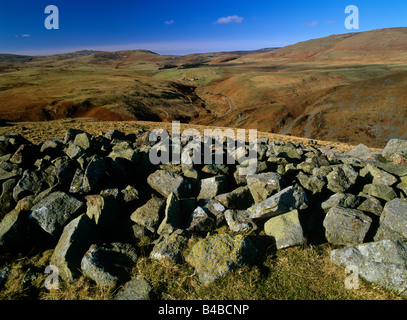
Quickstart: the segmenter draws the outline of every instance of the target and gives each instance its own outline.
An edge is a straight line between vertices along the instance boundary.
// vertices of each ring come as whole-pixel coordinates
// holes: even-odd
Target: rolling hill
[[[147,50],[134,50],[114,52],[103,52],[89,50],[43,57],[34,57],[11,55],[0,55],[0,118],[12,121],[41,121],[73,117],[90,117],[109,121],[132,120],[165,121],[180,120],[186,123],[228,127],[255,128],[267,132],[301,136],[306,138],[344,142],[353,144],[364,143],[372,147],[382,147],[391,137],[407,138],[407,129],[404,123],[407,113],[407,28],[393,28],[338,35],[303,42],[282,48],[274,48],[258,50],[193,54],[182,56],[160,55]]]

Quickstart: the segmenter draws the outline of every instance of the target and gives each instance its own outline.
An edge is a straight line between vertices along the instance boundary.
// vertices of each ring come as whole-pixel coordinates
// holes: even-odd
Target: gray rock
[[[190,233],[185,230],[178,229],[174,231],[171,235],[160,237],[157,242],[154,246],[150,254],[150,258],[159,260],[164,259],[168,259],[174,262],[181,262],[181,257],[182,259],[181,253],[183,248],[187,243],[190,237]]]
[[[300,172],[296,177],[298,181],[299,181],[303,188],[309,191],[313,194],[321,193],[327,183],[325,178],[320,178],[322,177],[312,175],[310,176]]]
[[[377,241],[387,239],[399,240],[403,241],[407,241],[407,201],[400,199],[394,199],[394,200],[387,202],[380,217],[380,225],[376,235],[374,239]]]
[[[337,206],[353,209],[357,208],[361,202],[361,200],[359,197],[349,193],[337,193],[333,195],[328,199],[321,204],[321,208],[326,212],[328,212],[332,207]]]
[[[227,189],[227,177],[222,175],[221,176],[217,176],[204,179],[201,180],[200,189],[199,195],[198,195],[197,199],[200,200],[210,200],[214,198],[218,195],[224,193]]]
[[[66,223],[71,219],[79,215],[84,207],[84,203],[74,197],[59,191],[51,194],[32,207],[32,211],[30,217],[35,220],[42,229],[52,235],[59,235]]]
[[[39,151],[37,146],[32,144],[23,144],[18,147],[18,148],[9,161],[12,163],[17,164],[21,166],[27,167],[33,164],[35,160],[37,157],[38,151]]]
[[[216,225],[216,219],[212,214],[211,216],[210,212],[201,207],[197,207],[192,213],[187,223],[187,229],[191,231],[211,231],[215,229]]]
[[[137,162],[139,159],[139,154],[133,149],[129,143],[125,142],[124,144],[120,144],[113,146],[112,151],[109,155],[109,157],[113,159],[120,158],[127,160],[131,162]]]
[[[163,220],[158,228],[157,233],[160,235],[170,234],[177,229],[181,229],[182,223],[180,213],[180,205],[179,200],[175,193],[171,193],[167,198],[165,212],[165,216]]]
[[[230,229],[234,232],[248,232],[257,230],[257,226],[253,221],[250,216],[250,213],[246,210],[228,210],[224,212],[225,218],[225,219]]]
[[[251,219],[265,218],[269,218],[285,213],[289,212],[296,209],[299,210],[305,210],[308,206],[308,201],[305,193],[301,186],[291,186],[284,189],[278,193],[270,197],[262,202],[251,207],[247,209],[249,211]]]
[[[12,210],[16,203],[15,202],[13,198],[13,190],[15,186],[17,183],[17,179],[11,179],[4,181],[2,185],[2,192],[0,196],[0,222],[3,217],[6,214]]]
[[[66,131],[63,141],[64,144],[68,144],[69,142],[74,140],[76,136],[77,135],[83,133],[84,133],[84,131],[79,129],[76,129],[70,128]]]
[[[47,177],[45,173],[36,171],[25,170],[22,177],[17,183],[13,190],[13,199],[17,202],[23,198],[27,196],[32,194],[36,195],[40,193],[44,189],[46,185],[46,179]]]
[[[407,176],[402,178],[401,177],[401,181],[396,187],[406,195],[407,195]]]
[[[232,236],[227,234],[215,234],[213,235],[209,235],[195,244],[185,258],[187,263],[194,267],[200,281],[206,285],[211,283],[217,279],[226,275],[229,271],[240,267],[246,263],[253,263],[257,256],[257,250],[251,241],[243,235]]]
[[[84,174],[83,180],[83,184],[82,188],[85,193],[89,193],[94,191],[98,188],[100,188],[100,185],[105,177],[106,177],[106,173],[109,167],[107,160],[98,156],[94,156],[88,165]]]
[[[342,193],[346,192],[349,188],[355,184],[358,177],[358,173],[349,165],[343,165],[339,166],[335,166],[332,171],[327,176],[328,183],[327,188],[335,193]]]
[[[89,134],[85,132],[84,132],[76,135],[73,142],[74,142],[74,144],[78,146],[84,150],[87,150],[91,148],[92,138],[93,137]]]
[[[376,167],[369,163],[360,172],[360,176],[365,177],[370,179],[373,184],[380,185],[392,186],[398,181],[397,178],[390,174]]]
[[[251,192],[247,186],[242,186],[232,191],[227,193],[221,194],[215,197],[215,200],[219,201],[222,204],[226,207],[230,209],[246,209],[255,203],[254,202]]]
[[[226,210],[226,208],[218,201],[214,200],[210,200],[202,207],[204,208],[208,211],[215,217],[215,221],[216,227],[218,227],[225,221],[225,217],[224,214]]]
[[[149,200],[145,204],[134,211],[131,215],[131,220],[138,224],[143,226],[152,232],[156,232],[162,218],[164,217],[164,213],[166,205],[166,201],[163,199],[154,197]]]
[[[329,243],[337,245],[351,246],[363,243],[372,223],[372,219],[361,211],[354,209],[344,208],[337,206],[333,206],[328,212],[324,220],[323,225],[325,228],[325,235]]]
[[[118,292],[115,297],[116,300],[150,300],[153,288],[147,280],[142,277],[138,277],[140,278],[133,279],[125,283],[121,289]]]
[[[383,207],[380,201],[376,198],[372,196],[362,193],[360,195],[359,193],[359,198],[361,201],[360,205],[356,208],[359,210],[366,212],[372,213],[377,216],[378,216],[382,215]]]
[[[365,193],[372,196],[386,201],[390,201],[396,198],[397,198],[397,194],[393,188],[385,185],[368,184],[364,186],[363,193]]]
[[[406,140],[396,139],[390,139],[384,149],[382,150],[382,154],[387,160],[391,161],[395,153],[399,152],[403,152],[406,153],[407,151],[407,142]]]
[[[257,204],[265,200],[269,197],[274,193],[281,191],[285,185],[285,182],[283,176],[277,173],[271,172],[263,173],[252,175],[247,176],[247,185],[249,189],[256,204]]]
[[[301,160],[302,156],[298,150],[294,147],[290,146],[285,146],[275,145],[273,146],[275,154],[278,157],[282,157],[287,159],[290,161],[297,160]]]
[[[348,155],[352,157],[356,157],[362,159],[366,159],[371,155],[372,151],[372,150],[365,145],[364,144],[360,144],[354,148],[350,151],[349,150]]]
[[[369,243],[350,248],[333,250],[331,253],[331,260],[335,265],[343,267],[356,267],[359,275],[367,281],[375,283],[402,296],[407,299],[407,244],[405,243],[393,240],[384,240],[382,241]]]
[[[8,213],[0,222],[0,252],[4,253],[9,252],[17,251],[18,253],[23,248],[29,239],[27,217],[25,213],[19,210],[15,209]]]
[[[71,282],[80,277],[80,272],[81,260],[91,244],[99,241],[100,237],[95,224],[84,214],[83,214],[73,220],[67,225],[66,225],[53,253],[50,261],[52,265],[58,266],[59,275],[64,281]]]
[[[69,188],[69,192],[75,194],[82,194],[84,193],[83,186],[84,174],[81,169],[77,168],[75,172],[72,179],[71,184]]]
[[[129,280],[130,278],[130,272],[137,262],[138,256],[135,248],[131,244],[115,243],[111,243],[109,244],[97,245],[95,244],[91,245],[88,251],[86,252],[81,261],[81,269],[84,275],[95,281],[97,285],[105,287],[115,287]]]
[[[75,144],[74,142],[70,141],[69,142],[64,151],[67,156],[72,159],[75,160],[81,157],[82,156],[86,155],[86,151],[81,147]]]
[[[289,247],[303,244],[306,240],[304,236],[304,232],[301,224],[298,210],[293,210],[293,211],[274,217],[270,219],[265,223],[264,228],[266,235],[273,237],[275,241],[276,248],[281,249]]]
[[[151,187],[162,195],[166,198],[172,193],[175,193],[179,197],[185,197],[191,190],[191,184],[187,181],[181,176],[165,170],[158,170],[147,177],[147,182]]]
[[[139,193],[137,189],[130,185],[127,185],[121,192],[123,196],[123,201],[126,203],[130,203],[135,201],[139,199]]]

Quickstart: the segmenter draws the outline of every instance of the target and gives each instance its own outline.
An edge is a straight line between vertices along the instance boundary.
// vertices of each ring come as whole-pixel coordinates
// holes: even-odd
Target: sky
[[[331,35],[394,27],[407,27],[407,0],[401,0],[331,0],[289,1],[259,0],[215,0],[198,1],[158,0],[117,0],[113,1],[77,0],[0,0],[0,53],[7,53],[29,55],[44,55],[82,50],[92,50],[111,51],[145,49],[161,54],[180,54],[241,50],[251,50],[274,47],[281,47],[299,42]],[[355,11],[345,14],[345,8],[350,5],[357,6],[359,15],[359,29],[349,29],[345,28],[345,20]],[[56,6],[58,19],[50,19],[56,16],[56,11],[45,11],[49,5]]]

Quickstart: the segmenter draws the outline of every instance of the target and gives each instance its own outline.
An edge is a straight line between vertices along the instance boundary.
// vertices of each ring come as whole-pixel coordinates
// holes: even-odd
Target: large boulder
[[[58,267],[59,274],[63,280],[70,282],[77,279],[80,275],[80,267],[82,258],[92,243],[97,243],[100,239],[100,235],[94,223],[90,220],[86,214],[83,214],[73,220],[67,225],[66,225],[51,257],[51,264]]]
[[[407,201],[400,199],[394,199],[394,200],[387,202],[380,217],[380,225],[378,230],[375,236],[376,241],[387,239],[399,240],[403,241],[407,241]]]
[[[130,274],[131,270],[136,264],[138,257],[136,250],[132,245],[121,243],[111,243],[107,244],[99,245],[94,244],[90,246],[89,250],[86,252],[81,261],[81,269],[84,275],[95,281],[97,285],[105,287],[115,287],[129,280],[130,280]]]
[[[19,210],[15,209],[8,213],[0,222],[0,253],[13,252],[21,252],[24,247],[27,243],[28,238],[29,240],[27,215],[23,212]]]
[[[407,298],[407,243],[393,240],[382,240],[382,241],[365,244],[354,247],[334,250],[331,253],[331,260],[335,265],[343,267],[351,267],[365,280],[375,283],[404,297]]]
[[[257,226],[254,222],[250,216],[250,213],[246,210],[228,210],[224,212],[225,218],[225,219],[230,229],[234,232],[248,232],[257,230]]]
[[[227,176],[221,175],[219,176],[218,176],[202,179],[200,185],[200,190],[197,199],[200,200],[210,200],[216,197],[216,196],[225,192],[228,186]]]
[[[328,183],[327,188],[333,192],[338,193],[343,193],[347,191],[351,187],[355,184],[357,179],[359,175],[350,165],[342,165],[340,166],[335,166],[331,172],[327,176]]]
[[[201,282],[206,285],[211,283],[217,279],[223,277],[231,270],[238,268],[246,263],[253,263],[257,256],[257,250],[251,241],[251,240],[242,235],[233,236],[226,234],[217,234],[213,235],[209,235],[195,244],[189,253],[185,258],[188,263],[195,268],[195,270]]]
[[[246,209],[252,205],[253,205],[254,201],[251,193],[248,187],[246,186],[242,186],[228,193],[221,194],[215,197],[215,200],[219,201],[222,204],[226,207],[230,209]]]
[[[324,220],[323,224],[325,228],[325,234],[329,243],[339,245],[352,246],[363,243],[372,223],[372,219],[361,211],[354,209],[345,208],[337,206],[333,206],[328,212]]]
[[[303,244],[306,240],[302,226],[300,220],[300,214],[298,210],[293,210],[293,211],[274,217],[270,219],[265,223],[264,228],[265,234],[273,238],[274,242],[275,240],[276,249],[281,249],[289,247]]]
[[[372,196],[385,201],[390,201],[396,198],[397,198],[397,194],[393,188],[389,186],[386,185],[369,184],[365,185],[362,192]]]
[[[13,190],[13,199],[17,202],[23,198],[27,196],[32,194],[36,195],[43,191],[46,186],[46,182],[47,176],[44,172],[37,171],[25,170],[21,179],[17,183]]]
[[[36,221],[43,230],[52,235],[59,235],[68,221],[79,215],[84,207],[84,203],[76,198],[63,192],[59,191],[51,194],[32,207],[32,211],[30,217],[31,218]]]
[[[385,171],[380,169],[369,163],[360,171],[360,176],[370,179],[371,182],[376,185],[382,185],[391,186],[395,184],[398,180],[396,177]]]
[[[305,210],[308,206],[308,201],[305,193],[301,186],[290,186],[260,203],[253,206],[247,209],[249,211],[251,219],[256,219],[261,218],[265,219],[295,210]]]

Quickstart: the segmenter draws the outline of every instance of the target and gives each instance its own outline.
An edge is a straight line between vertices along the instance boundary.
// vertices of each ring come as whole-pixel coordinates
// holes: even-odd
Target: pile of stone
[[[256,158],[234,164],[206,163],[174,163],[152,164],[150,153],[157,141],[150,141],[151,132],[141,131],[128,135],[115,130],[95,136],[80,130],[69,129],[64,137],[33,144],[18,133],[0,137],[0,182],[2,186],[0,198],[0,255],[37,250],[54,249],[51,261],[64,281],[74,281],[83,274],[102,286],[122,288],[117,295],[117,299],[147,299],[153,289],[144,278],[131,279],[131,272],[141,254],[154,259],[170,259],[177,263],[190,263],[203,284],[208,284],[246,263],[257,263],[258,252],[252,239],[259,235],[268,236],[277,250],[299,245],[329,242],[336,248],[332,253],[332,262],[342,266],[355,265],[363,278],[405,295],[407,287],[407,203],[404,199],[407,193],[407,141],[392,139],[382,152],[373,152],[362,144],[348,152],[341,152],[330,147],[320,147],[312,141],[305,145],[261,139],[245,143],[244,155],[255,149]],[[239,170],[255,159],[255,171],[248,175],[241,175]],[[188,252],[184,250],[191,237],[196,242]],[[181,140],[181,149],[188,148],[188,140]],[[229,152],[226,137],[222,151]],[[228,232],[219,232],[226,225]],[[166,144],[158,143],[171,148],[172,142]]]

